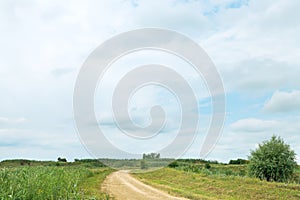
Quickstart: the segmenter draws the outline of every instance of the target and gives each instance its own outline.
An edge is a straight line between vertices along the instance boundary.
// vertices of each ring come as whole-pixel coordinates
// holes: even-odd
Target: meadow
[[[81,163],[72,163],[42,162],[27,162],[12,161],[7,162],[3,162],[0,168],[0,199],[3,200],[7,199],[42,200],[49,199],[53,200],[62,199],[109,199],[109,195],[100,192],[101,185],[106,176],[112,172],[112,169],[105,167],[92,167],[93,164]]]
[[[155,160],[150,160],[132,159],[130,160],[106,160],[105,162],[121,169],[130,169],[133,176],[145,183],[162,190],[166,191],[175,196],[181,196],[190,199],[292,199],[300,199],[300,168],[298,168],[294,179],[287,183],[281,183],[262,181],[258,179],[249,177],[247,173],[247,164],[225,164],[214,161],[210,161],[190,159],[185,159],[174,161],[169,159]],[[10,160],[0,162],[0,200],[12,199],[17,200],[42,200],[47,199],[51,200],[62,199],[111,199],[110,195],[101,192],[101,184],[108,175],[115,170],[107,167],[97,160],[87,159],[83,160],[75,160],[75,162],[37,161],[21,160]],[[158,168],[167,162],[171,162],[168,167]],[[146,169],[142,169],[141,161],[145,161]]]
[[[211,163],[195,162],[177,161],[176,165],[167,168],[163,168],[158,170],[144,173],[137,173],[133,175],[140,180],[145,183],[166,191],[171,194],[188,198],[189,199],[296,199],[300,199],[300,183],[299,185],[300,170],[298,169],[296,176],[292,183],[281,183],[262,181],[258,179],[249,177],[247,174],[247,165],[232,165]]]

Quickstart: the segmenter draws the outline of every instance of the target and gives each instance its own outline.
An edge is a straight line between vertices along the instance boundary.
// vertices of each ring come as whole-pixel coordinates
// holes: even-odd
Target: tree
[[[67,159],[65,158],[58,157],[58,162],[67,162]]]
[[[262,180],[272,181],[285,182],[289,181],[293,176],[297,165],[296,161],[295,163],[296,156],[295,152],[291,149],[289,145],[284,142],[282,138],[273,136],[269,141],[265,141],[261,144],[259,146],[256,150],[252,151],[249,157],[249,171],[250,175],[261,179]]]
[[[153,153],[145,154],[144,152],[143,157],[143,159],[159,159],[160,157],[160,153]]]
[[[247,160],[238,158],[237,160],[231,160],[230,159],[229,164],[236,165],[248,164],[249,161]]]
[[[178,162],[176,160],[168,164],[168,167],[173,168],[175,168],[179,166]]]

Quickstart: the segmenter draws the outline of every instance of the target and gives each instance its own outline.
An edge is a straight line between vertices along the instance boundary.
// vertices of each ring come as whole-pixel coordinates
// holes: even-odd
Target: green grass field
[[[300,199],[300,184],[289,184],[269,182],[263,181],[245,176],[233,175],[227,175],[224,173],[206,173],[201,171],[195,172],[179,169],[164,168],[159,170],[145,173],[133,174],[136,177],[145,183],[166,191],[172,194],[192,199],[246,199],[288,199],[292,200]],[[245,168],[242,166],[225,166],[219,165],[218,168],[229,168],[232,173],[237,173],[238,169],[234,168]],[[226,171],[226,169],[222,169],[221,171]]]
[[[198,160],[178,160],[173,168],[168,167],[157,169],[158,164],[171,160],[156,161],[146,160],[147,165],[147,169],[141,169],[140,160],[108,160],[122,169],[131,169],[134,176],[146,183],[176,196],[181,196],[190,199],[292,199],[300,199],[300,168],[298,168],[295,177],[292,182],[288,184],[262,181],[257,179],[248,177],[247,172],[247,165],[230,165]],[[0,200],[12,199],[17,200],[42,200],[47,199],[51,200],[62,199],[111,199],[108,195],[101,192],[101,185],[105,178],[114,170],[105,166],[97,160],[86,159],[73,162],[38,161],[18,160],[13,160],[0,162]]]
[[[105,167],[97,168],[90,168],[79,165],[74,166],[20,166],[0,167],[0,199],[3,200],[9,199],[39,200],[51,199],[55,200],[60,199],[109,199],[109,195],[101,193],[101,185],[106,176],[114,170]]]

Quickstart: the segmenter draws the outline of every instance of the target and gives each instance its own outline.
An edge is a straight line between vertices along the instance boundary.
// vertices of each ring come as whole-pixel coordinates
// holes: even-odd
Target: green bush
[[[175,168],[179,166],[178,162],[176,161],[171,162],[168,166],[168,167],[173,168]]]
[[[289,145],[284,143],[283,139],[279,137],[273,136],[271,140],[263,142],[255,151],[251,151],[251,155],[249,157],[249,174],[262,180],[284,182],[288,182],[294,176],[294,172],[297,167],[297,163],[295,162],[296,156],[295,151],[291,150]]]
[[[211,167],[212,166],[208,163],[206,163],[205,166],[206,169],[210,169]]]
[[[236,165],[247,164],[250,162],[248,160],[242,159],[238,158],[240,159],[235,160],[231,160],[230,159],[229,164]]]
[[[141,160],[140,164],[140,168],[143,169],[147,169],[148,168],[147,164],[145,160]]]

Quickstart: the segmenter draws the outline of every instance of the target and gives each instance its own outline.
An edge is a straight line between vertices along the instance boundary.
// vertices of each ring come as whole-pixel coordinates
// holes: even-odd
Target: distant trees
[[[141,160],[140,163],[140,168],[143,169],[147,169],[148,168],[147,164],[145,160]]]
[[[153,153],[145,154],[144,152],[143,157],[144,158],[140,161],[140,165],[141,169],[146,169],[148,168],[148,164],[147,164],[146,160],[151,160],[160,159],[160,153]]]
[[[238,158],[237,160],[230,160],[229,163],[230,164],[238,165],[243,164],[247,164],[250,162],[247,160]]]
[[[145,154],[144,152],[143,157],[143,159],[159,159],[160,157],[160,153],[153,153]]]
[[[249,173],[253,176],[259,178],[263,180],[272,181],[286,182],[290,180],[293,176],[297,165],[296,161],[295,163],[296,156],[295,152],[291,149],[289,145],[284,142],[282,138],[273,136],[269,141],[262,142],[256,150],[252,151],[249,157]]]
[[[179,166],[178,161],[176,161],[176,160],[168,164],[168,167],[173,168],[175,168]]]
[[[60,162],[67,162],[67,159],[65,158],[58,157],[57,161]]]

